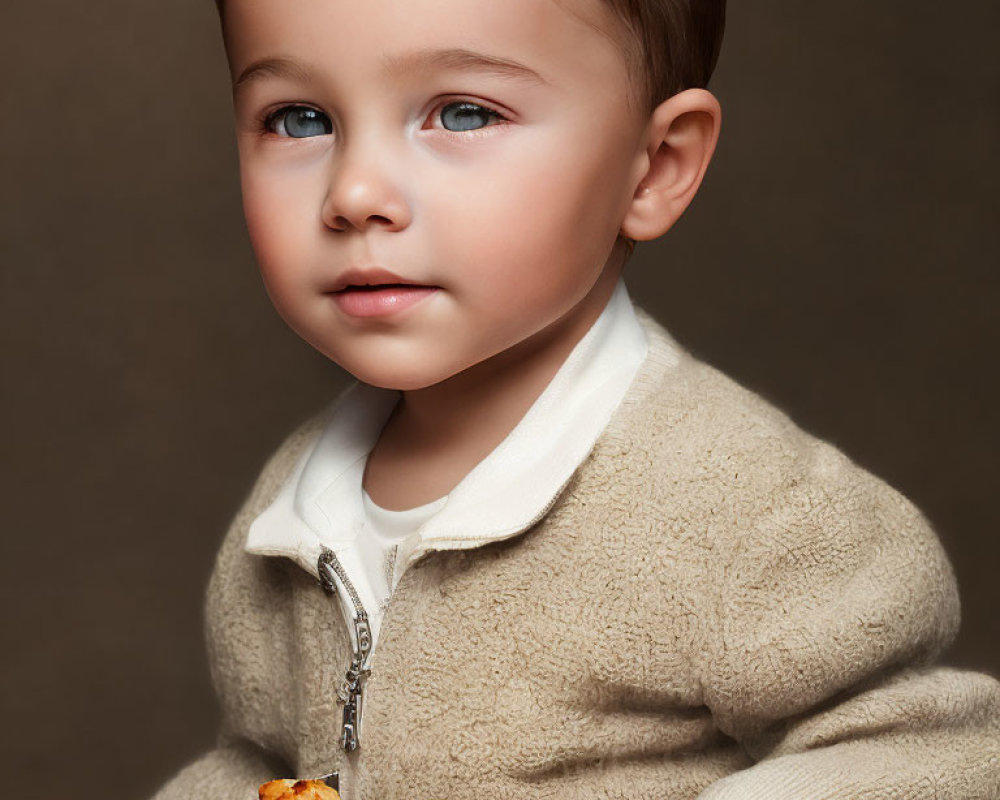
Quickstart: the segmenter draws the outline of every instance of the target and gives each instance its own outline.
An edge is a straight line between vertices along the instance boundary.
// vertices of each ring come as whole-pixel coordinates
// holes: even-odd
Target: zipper
[[[327,595],[338,594],[343,602],[343,594],[338,592],[338,583],[343,589],[353,609],[352,624],[349,629],[352,641],[352,656],[337,694],[338,704],[343,705],[340,745],[348,756],[360,748],[360,728],[367,680],[371,673],[370,661],[373,644],[371,627],[368,615],[354,585],[336,554],[323,545],[317,561],[317,571],[320,584]],[[572,477],[558,489],[544,507],[515,533],[503,539],[511,538],[531,528],[547,515],[560,498]],[[321,777],[327,784],[339,790],[342,798],[350,796],[346,774],[338,771]],[[414,558],[436,552],[437,548],[430,547],[418,554],[411,554],[407,559],[407,567],[413,563]]]
[[[354,586],[333,550],[323,547],[317,562],[317,566],[320,583],[327,594],[337,594],[337,582],[343,587],[353,607],[352,657],[338,692],[338,704],[343,705],[340,745],[346,753],[353,753],[360,745],[360,728],[365,686],[370,672],[369,659],[372,649],[372,635],[368,615]]]
[[[371,673],[370,662],[373,641],[369,617],[353,584],[336,554],[323,545],[317,561],[317,570],[321,586],[328,595],[338,594],[337,584],[342,585],[353,608],[352,619],[352,657],[338,692],[338,704],[343,705],[340,745],[347,754],[354,753],[360,746],[360,727],[363,708],[365,685]],[[529,529],[546,516],[558,500],[569,483],[569,478],[555,493],[542,509],[526,524],[520,528],[519,533]],[[429,548],[419,555],[432,553],[434,548]],[[409,565],[413,559],[412,555],[407,560]]]

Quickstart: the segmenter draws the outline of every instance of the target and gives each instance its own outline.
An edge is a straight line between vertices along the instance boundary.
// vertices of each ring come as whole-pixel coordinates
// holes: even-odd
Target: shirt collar
[[[595,444],[630,385],[646,355],[649,343],[621,280],[603,312],[568,357],[552,380],[511,433],[450,492],[445,506],[399,547],[398,570],[427,550],[471,548],[513,536],[532,526],[546,513]],[[399,398],[399,393],[358,383],[349,388],[332,407],[327,424],[311,449],[307,450],[274,501],[251,525],[245,549],[253,554],[288,556],[315,574],[316,560],[323,545],[337,552],[350,547],[364,525],[361,483],[364,462]]]

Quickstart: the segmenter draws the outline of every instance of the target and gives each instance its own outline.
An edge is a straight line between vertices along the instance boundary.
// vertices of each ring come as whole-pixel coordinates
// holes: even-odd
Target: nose
[[[380,153],[374,142],[364,143],[359,142],[343,151],[331,166],[331,173],[322,213],[324,223],[328,229],[340,232],[355,230],[363,232],[371,228],[379,228],[389,231],[402,230],[411,223],[411,210],[400,183],[400,171],[384,151]]]

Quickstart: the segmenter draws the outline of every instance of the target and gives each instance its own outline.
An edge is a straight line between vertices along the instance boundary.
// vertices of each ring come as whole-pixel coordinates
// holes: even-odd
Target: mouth
[[[328,292],[342,312],[349,316],[359,318],[384,317],[408,309],[438,291],[439,286],[416,283],[381,268],[370,268],[358,270],[349,270],[343,274]]]
[[[348,292],[369,292],[390,289],[416,289],[439,288],[409,280],[379,267],[359,269],[351,269],[341,274],[335,284],[328,290],[328,294],[340,294]]]
[[[372,293],[380,291],[389,290],[430,289],[435,287],[417,284],[399,283],[385,283],[381,284],[350,284],[339,289],[329,292],[329,294],[340,295],[350,292]]]

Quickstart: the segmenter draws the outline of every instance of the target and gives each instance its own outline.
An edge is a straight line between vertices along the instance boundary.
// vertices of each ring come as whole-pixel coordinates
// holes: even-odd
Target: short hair
[[[666,99],[688,88],[706,88],[717,64],[724,34],[726,0],[601,0],[611,8],[624,24],[632,40],[627,57],[650,110]]]
[[[623,23],[630,39],[627,56],[631,70],[642,90],[639,96],[645,99],[650,110],[664,100],[688,88],[706,88],[717,63],[724,33],[726,0],[600,0],[607,4]],[[221,19],[225,0],[215,0]]]

